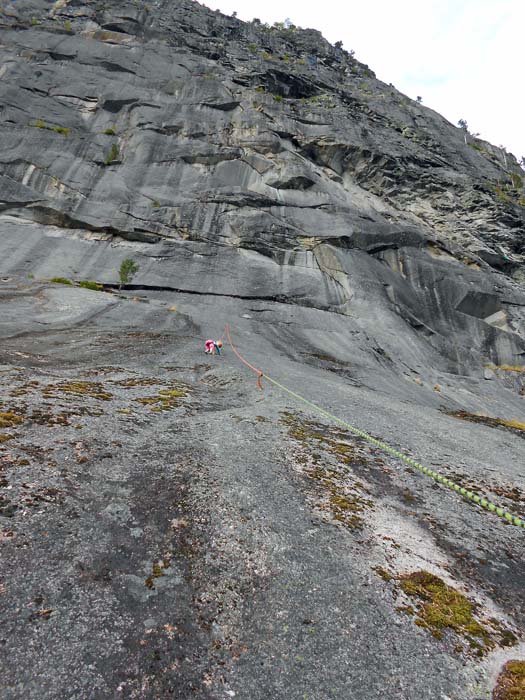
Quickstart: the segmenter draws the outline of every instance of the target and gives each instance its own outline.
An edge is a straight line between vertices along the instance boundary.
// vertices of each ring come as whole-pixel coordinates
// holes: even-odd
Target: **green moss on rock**
[[[525,661],[512,660],[505,664],[498,678],[493,694],[493,700],[525,700]]]
[[[451,411],[445,410],[446,414],[459,419],[486,425],[490,427],[501,427],[509,429],[520,434],[525,434],[525,422],[517,420],[509,420],[496,417],[492,417],[481,414],[477,414],[462,410]]]
[[[53,398],[60,394],[81,396],[107,401],[112,399],[113,395],[105,390],[102,384],[97,382],[93,382],[74,380],[75,381],[63,382],[57,385],[48,385],[43,392],[44,398]]]
[[[11,411],[3,412],[0,411],[0,428],[8,428],[13,427],[22,423],[24,421],[23,417]]]
[[[305,448],[305,456],[296,457],[296,460],[305,464],[304,474],[317,485],[316,494],[317,506],[320,510],[331,513],[331,518],[351,530],[361,529],[364,525],[363,512],[373,505],[371,501],[363,498],[360,493],[364,488],[362,483],[354,481],[349,467],[366,464],[368,459],[357,445],[357,441],[346,431],[333,427],[302,419],[289,412],[283,412],[280,419],[288,428],[288,435]],[[312,452],[312,442],[317,450],[323,450],[326,455],[322,457],[318,452]],[[329,462],[337,462],[332,466]]]
[[[388,582],[394,579],[395,577],[394,575],[382,567],[380,566],[376,566],[375,568],[374,566],[374,571],[386,582]]]
[[[479,622],[474,615],[476,607],[466,596],[447,584],[437,576],[426,571],[417,571],[399,577],[401,588],[406,595],[419,600],[419,607],[417,611],[416,625],[429,630],[434,637],[441,640],[444,630],[450,629],[465,637],[471,646],[480,656],[495,647],[495,643],[488,629]]]
[[[158,394],[153,396],[137,398],[136,401],[144,405],[149,405],[152,411],[157,412],[169,411],[176,407],[180,404],[180,400],[188,395],[189,391],[188,387],[178,384],[179,385],[168,388],[159,390]]]
[[[154,588],[155,580],[161,577],[165,576],[164,570],[169,568],[170,564],[169,560],[166,559],[153,563],[152,569],[152,573],[146,578],[145,582],[145,586],[149,589]]]

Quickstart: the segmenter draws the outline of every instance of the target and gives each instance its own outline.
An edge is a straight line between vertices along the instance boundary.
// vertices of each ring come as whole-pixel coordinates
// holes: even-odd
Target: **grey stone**
[[[524,432],[507,424],[523,414],[524,373],[498,371],[498,381],[480,381],[485,364],[523,366],[525,357],[525,214],[516,159],[488,143],[466,135],[442,117],[378,80],[370,69],[311,30],[272,28],[224,16],[190,0],[126,2],[19,0],[3,3],[0,18],[0,349],[3,412],[16,411],[23,419],[0,444],[1,632],[0,676],[5,700],[178,697],[213,700],[229,695],[249,700],[321,698],[468,699],[491,696],[494,660],[454,651],[465,639],[449,630],[440,641],[397,609],[405,604],[397,577],[387,582],[377,575],[378,565],[398,576],[425,568],[471,596],[482,621],[496,616],[503,627],[518,632],[525,625],[524,550],[520,531],[339,427],[263,377],[259,393],[255,373],[240,363],[225,340],[222,356],[205,356],[202,343],[230,326],[234,344],[253,366],[326,410],[518,514],[523,512]],[[119,291],[119,266],[129,256],[140,266],[132,282]],[[357,527],[346,527],[333,507],[338,502],[359,508]],[[103,292],[49,281],[55,277],[100,282]]]

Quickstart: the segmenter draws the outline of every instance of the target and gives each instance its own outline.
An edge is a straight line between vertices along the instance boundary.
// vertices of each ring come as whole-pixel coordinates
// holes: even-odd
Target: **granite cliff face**
[[[468,133],[377,79],[370,69],[313,30],[247,24],[187,0],[120,2],[116,0],[0,0],[0,379],[0,538],[9,565],[0,567],[1,645],[13,655],[0,677],[5,700],[72,698],[331,699],[488,700],[503,662],[525,658],[522,639],[525,605],[522,531],[465,502],[352,435],[306,413],[266,384],[263,395],[228,350],[219,362],[202,354],[203,339],[220,335],[226,322],[249,360],[310,399],[512,511],[524,515],[525,230],[524,174],[512,156]],[[130,256],[140,265],[133,283],[117,294],[119,264]],[[103,291],[51,283],[51,278],[97,281]]]
[[[16,238],[21,223],[32,222],[49,227],[67,242],[74,236],[101,241],[96,250],[110,249],[113,238],[149,242],[156,253],[150,265],[141,265],[140,283],[250,298],[277,299],[366,319],[371,308],[382,314],[396,342],[381,340],[393,357],[402,336],[425,352],[436,352],[444,368],[464,370],[485,360],[514,364],[524,361],[524,325],[525,196],[521,170],[513,157],[470,135],[375,78],[373,72],[313,30],[269,29],[224,16],[190,2],[119,3],[81,2],[6,2],[2,14],[1,208],[4,227]],[[39,252],[31,271],[66,275],[79,269],[78,260]],[[114,282],[114,262],[107,256],[81,254],[83,275]],[[41,245],[43,228],[25,228],[22,237]]]

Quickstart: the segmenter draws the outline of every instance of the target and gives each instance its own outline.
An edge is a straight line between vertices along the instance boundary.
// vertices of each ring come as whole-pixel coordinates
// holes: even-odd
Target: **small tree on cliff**
[[[123,260],[120,267],[119,274],[120,281],[119,290],[123,287],[122,286],[130,283],[133,277],[139,270],[139,266],[135,263],[133,259],[128,258]]]
[[[466,120],[462,119],[461,118],[458,122],[458,126],[464,131],[464,136],[465,144],[467,144],[467,142],[468,124]]]

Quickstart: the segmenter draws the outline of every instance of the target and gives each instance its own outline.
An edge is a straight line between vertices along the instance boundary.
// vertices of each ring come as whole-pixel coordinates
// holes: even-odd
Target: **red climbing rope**
[[[258,378],[257,380],[257,384],[259,391],[262,391],[262,387],[261,380],[264,375],[262,371],[251,364],[240,354],[234,346],[230,335],[229,326],[227,323],[224,330],[223,337],[225,334],[227,338],[233,352],[238,358],[243,363],[253,371],[257,374]]]

